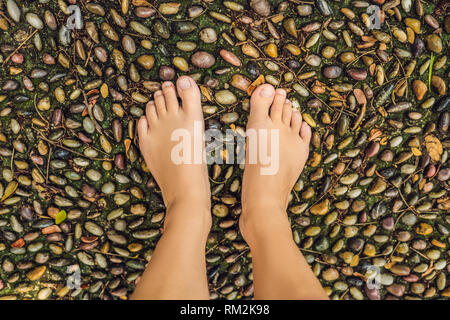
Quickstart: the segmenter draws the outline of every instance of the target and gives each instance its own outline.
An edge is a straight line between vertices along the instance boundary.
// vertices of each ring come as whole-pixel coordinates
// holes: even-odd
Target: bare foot
[[[266,129],[268,132],[266,141],[262,140],[268,147],[269,155],[273,156],[270,151],[272,146],[279,152],[278,171],[263,175],[261,170],[270,165],[262,164],[260,157],[255,164],[249,163],[249,139],[246,144],[246,161],[242,185],[242,213],[240,221],[240,229],[246,241],[250,244],[253,240],[254,233],[259,231],[264,232],[269,231],[264,227],[269,225],[271,230],[290,230],[290,227],[286,212],[289,194],[302,171],[308,157],[311,134],[311,129],[307,123],[303,121],[299,111],[293,109],[290,101],[286,99],[286,92],[282,89],[275,90],[270,84],[264,84],[255,89],[251,97],[249,118],[247,126],[247,132],[256,130],[256,134],[258,141],[258,150],[261,146],[261,129]],[[270,132],[278,132],[278,141],[271,136]],[[271,158],[276,161],[276,157]]]
[[[177,81],[177,88],[170,82],[164,82],[161,90],[154,93],[154,100],[147,103],[146,110],[146,116],[141,117],[138,124],[139,145],[147,166],[161,189],[163,198],[167,209],[181,203],[190,211],[200,211],[202,215],[207,211],[206,224],[211,224],[210,207],[210,188],[206,163],[203,159],[196,163],[194,157],[196,152],[203,154],[204,146],[204,129],[199,88],[193,79],[187,76],[182,76]],[[175,159],[173,152],[174,148],[181,142],[177,140],[172,141],[174,132],[184,134],[191,139],[189,163],[179,163],[180,159]],[[181,107],[177,99],[176,89],[182,102]],[[195,137],[200,138],[196,145],[193,141]],[[184,214],[195,214],[189,211]],[[170,217],[166,217],[165,225]],[[175,212],[184,210],[171,210]]]

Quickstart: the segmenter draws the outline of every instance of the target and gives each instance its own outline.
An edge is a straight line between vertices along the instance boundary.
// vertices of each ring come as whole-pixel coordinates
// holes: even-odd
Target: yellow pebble
[[[408,27],[406,29],[407,35],[407,39],[410,44],[413,44],[415,40],[415,34],[412,28]]]
[[[141,43],[142,47],[149,50],[152,49],[152,44],[150,40],[145,39],[141,41]]]
[[[137,252],[141,250],[143,246],[141,245],[143,244],[137,243],[132,243],[128,245],[128,249],[132,252]]]
[[[441,294],[443,295],[441,296],[450,297],[450,287],[447,287]]]
[[[359,255],[354,255],[351,261],[350,265],[351,267],[355,267],[359,265]]]
[[[38,280],[44,274],[46,270],[46,266],[40,266],[27,273],[27,278],[32,281]]]
[[[327,212],[328,214],[329,206],[329,201],[330,200],[326,199],[310,208],[310,212],[315,215],[325,215]]]
[[[297,46],[293,44],[287,44],[285,47],[286,51],[287,49],[291,54],[296,55],[294,56],[300,55],[301,51],[301,49]]]
[[[435,239],[434,238],[431,242],[433,245],[441,248],[446,248],[446,244]]]
[[[309,161],[308,164],[312,167],[316,167],[320,164],[322,156],[319,153],[315,152],[314,152],[312,157]]]
[[[433,230],[432,226],[426,223],[420,223],[420,224],[416,229],[416,233],[422,235],[427,235],[432,233],[433,231]]]
[[[371,244],[367,243],[365,246],[364,253],[366,256],[371,257],[375,256],[376,252],[376,251],[375,247]]]
[[[108,96],[109,92],[108,87],[109,86],[105,83],[104,82],[100,88],[100,92],[103,98],[109,97]]]
[[[265,47],[265,51],[269,56],[273,58],[277,58],[278,57],[278,53],[277,46],[275,44],[271,43]]]
[[[421,24],[420,20],[412,18],[405,18],[404,21],[405,25],[413,30],[416,34],[420,34],[421,32]]]
[[[15,67],[10,67],[9,70],[10,75],[16,75],[20,74],[23,70],[23,69]]]
[[[174,57],[172,61],[175,66],[180,70],[184,72],[187,72],[189,70],[189,66],[186,60],[182,57]]]
[[[281,14],[276,14],[278,15],[273,16],[271,19],[273,23],[277,23],[282,21],[284,18],[285,17]]]
[[[309,125],[314,128],[314,127],[318,126],[317,125],[315,121],[312,117],[312,116],[307,113],[303,113],[302,116],[304,121]]]

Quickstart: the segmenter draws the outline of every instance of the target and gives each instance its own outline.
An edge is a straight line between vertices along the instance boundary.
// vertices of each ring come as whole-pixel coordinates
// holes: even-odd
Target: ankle
[[[249,207],[247,206],[242,212],[239,223],[242,234],[247,243],[251,246],[256,243],[270,239],[277,241],[283,239],[283,240],[292,239],[292,232],[289,220],[284,206],[276,206],[270,207],[266,206],[262,207],[255,206]]]
[[[211,207],[210,201],[206,201],[202,199],[189,197],[188,198],[180,197],[169,201],[166,205],[166,216],[164,226],[165,230],[170,229],[179,229],[177,230],[185,229],[191,232],[201,232],[207,236],[212,226]]]
[[[241,217],[240,225],[240,229],[244,239],[252,251],[256,247],[264,246],[268,244],[273,244],[277,243],[281,245],[284,245],[288,243],[293,242],[292,230],[289,223],[287,219],[285,220],[278,220],[258,222],[254,220],[248,220],[244,217]]]

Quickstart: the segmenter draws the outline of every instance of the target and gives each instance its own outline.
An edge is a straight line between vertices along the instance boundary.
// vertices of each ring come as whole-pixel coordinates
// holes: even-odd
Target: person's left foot
[[[188,204],[208,213],[207,221],[210,225],[211,218],[210,213],[210,187],[206,163],[203,158],[204,146],[204,125],[199,88],[193,79],[187,76],[181,76],[177,82],[177,89],[172,82],[164,82],[161,90],[154,93],[154,100],[148,102],[146,109],[146,115],[141,118],[138,123],[139,146],[148,168],[160,187],[165,204],[167,208],[178,203]],[[178,134],[190,139],[190,146],[181,152],[173,152],[180,143],[172,140],[181,138]],[[185,151],[187,154],[187,163],[180,163]],[[176,88],[183,104],[180,106],[177,99]],[[186,215],[192,212],[185,212]],[[198,148],[194,148],[196,143]]]

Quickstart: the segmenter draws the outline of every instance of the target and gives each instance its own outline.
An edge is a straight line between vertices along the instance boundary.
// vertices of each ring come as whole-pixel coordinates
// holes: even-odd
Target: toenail
[[[283,89],[277,89],[277,92],[275,92],[279,95],[285,95],[286,93],[287,92]]]
[[[261,90],[260,95],[264,97],[271,97],[273,93],[273,88],[269,86],[266,86]]]
[[[181,78],[178,83],[180,88],[183,90],[187,89],[191,87],[191,83],[190,83],[189,79],[185,78]]]
[[[173,84],[170,82],[164,82],[162,86],[165,87],[169,87]]]
[[[285,102],[287,104],[291,104],[291,101],[288,99],[286,99]]]
[[[154,96],[158,96],[162,95],[162,92],[159,90],[155,92],[154,95]]]

